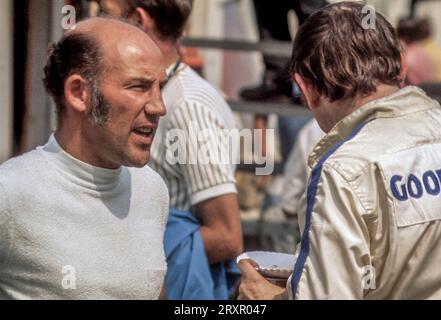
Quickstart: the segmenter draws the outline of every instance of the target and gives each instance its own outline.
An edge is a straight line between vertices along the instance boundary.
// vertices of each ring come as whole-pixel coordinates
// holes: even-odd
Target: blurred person
[[[166,134],[178,129],[189,141],[181,141],[183,149],[189,148],[189,143],[194,143],[198,151],[204,145],[203,141],[190,141],[192,132],[206,131],[214,133],[210,142],[210,151],[229,150],[217,133],[225,129],[236,129],[232,112],[219,92],[197,74],[180,59],[178,41],[182,34],[192,8],[192,0],[166,0],[162,1],[146,0],[101,0],[102,13],[114,16],[125,17],[135,23],[152,38],[161,50],[167,66],[168,83],[163,90],[163,97],[168,113],[160,122],[157,136],[152,147],[151,165],[163,178],[168,186],[170,194],[170,206],[175,217],[182,222],[187,221],[192,227],[195,216],[200,222],[200,233],[208,260],[211,265],[231,260],[242,251],[243,245],[241,225],[234,174],[234,167],[231,163],[225,164],[218,161],[205,164],[200,161],[171,164],[166,157],[173,143]],[[183,211],[190,211],[194,217],[182,218]],[[181,232],[185,232],[183,226]],[[174,235],[179,236],[176,231]]]
[[[275,286],[262,277],[248,261],[238,263],[244,275],[239,290],[239,299],[418,299],[441,298],[441,275],[438,270],[441,253],[438,247],[441,240],[441,214],[439,198],[441,194],[441,134],[439,128],[441,121],[441,106],[418,88],[411,86],[400,89],[405,76],[406,68],[401,56],[400,42],[393,28],[382,15],[376,13],[376,29],[363,29],[362,19],[366,16],[362,13],[363,5],[349,2],[342,2],[328,6],[312,15],[301,27],[294,42],[291,71],[292,76],[299,85],[308,106],[312,111],[320,126],[327,134],[316,146],[309,157],[309,166],[313,168],[307,191],[301,201],[299,215],[302,238],[298,247],[294,271],[285,288]]]
[[[441,82],[441,48],[432,37],[432,29],[428,19],[426,18],[412,18],[404,18],[400,19],[397,29],[398,35],[404,44],[406,62],[408,67],[407,76],[407,83],[411,85],[417,85],[425,83],[437,83]]]
[[[275,6],[271,1],[263,0],[253,0],[256,20],[260,38],[262,40],[270,40],[286,42],[292,42],[292,37],[288,20],[288,13],[293,10],[300,26],[310,14],[326,4],[326,0],[279,0]],[[265,67],[261,85],[255,88],[242,89],[241,95],[243,99],[251,101],[257,101],[280,100],[280,98],[286,98],[291,101],[293,89],[288,71],[289,59],[290,58],[264,54],[263,59]]]
[[[441,83],[424,83],[418,85],[428,96],[437,101],[441,104]]]
[[[166,111],[159,90],[166,80],[164,61],[160,51],[151,39],[137,28],[119,21],[95,18],[78,24],[74,31],[69,31],[51,48],[45,68],[44,85],[56,104],[58,127],[47,144],[21,156],[10,160],[0,166],[0,299],[158,299],[164,281],[166,266],[163,241],[168,212],[168,197],[166,185],[158,174],[146,165],[150,157],[150,149],[159,119]]]
[[[309,176],[311,171],[308,165],[308,156],[313,150],[316,144],[322,139],[325,134],[315,119],[311,119],[299,132],[296,138],[296,140],[284,167],[283,182],[282,204],[282,209],[286,217],[298,221],[298,216],[299,202],[307,187]]]
[[[253,0],[255,10],[256,20],[261,40],[268,40],[290,42],[292,41],[292,36],[289,24],[288,13],[292,10],[296,15],[298,24],[301,25],[311,13],[327,4],[326,0],[279,0],[276,6],[271,1],[263,0]],[[293,93],[297,93],[298,87],[290,81],[290,77],[288,72],[289,58],[265,54],[263,54],[263,60],[265,68],[261,85],[253,88],[245,88],[240,92],[240,96],[245,100],[250,101],[259,101],[293,102],[300,105],[300,100],[296,98],[293,99]],[[280,134],[280,150],[283,161],[286,162],[299,130],[304,126],[310,117],[296,117],[278,116],[278,126]],[[267,117],[264,115],[256,115],[255,120],[255,128],[265,131],[267,124]],[[263,152],[266,153],[265,136],[264,134],[261,139]]]
[[[270,236],[272,249],[279,252],[294,253],[296,244],[300,241],[300,232],[298,222],[299,203],[307,187],[311,170],[308,165],[308,156],[313,150],[316,144],[322,139],[325,134],[318,124],[314,117],[304,125],[299,131],[284,167],[282,178],[282,189],[278,192],[276,192],[277,196],[270,198],[273,202],[269,204],[276,204],[276,210],[270,210],[264,213],[264,223],[274,221],[283,221],[283,228],[289,229],[288,233],[284,232],[266,232],[266,236]]]
[[[424,90],[429,97],[441,102],[441,48],[432,37],[432,28],[427,18],[420,18],[410,17],[400,19],[397,29],[398,34],[403,43],[405,50],[405,57],[408,68],[406,79],[406,83],[412,85],[416,85]]]

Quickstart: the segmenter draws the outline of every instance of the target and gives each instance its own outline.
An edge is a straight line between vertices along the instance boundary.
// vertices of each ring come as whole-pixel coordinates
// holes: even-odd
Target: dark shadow
[[[425,91],[428,96],[433,99],[438,101],[441,105],[441,83],[427,83],[425,84],[421,84],[417,86],[421,88],[421,89]]]
[[[132,178],[129,168],[123,167],[121,173],[119,185],[116,187],[118,191],[116,195],[115,190],[109,191],[101,191],[101,198],[104,204],[114,216],[121,220],[127,218],[130,208],[131,204],[132,192],[131,188],[132,184],[131,182]]]
[[[29,0],[24,0],[22,1],[14,1],[13,5],[14,15],[13,25],[14,35],[14,66],[13,64],[14,91],[13,95],[14,99],[13,128],[13,156],[19,155],[22,151],[25,115],[26,110],[25,101],[25,83],[28,57],[27,56],[28,49],[29,11]]]

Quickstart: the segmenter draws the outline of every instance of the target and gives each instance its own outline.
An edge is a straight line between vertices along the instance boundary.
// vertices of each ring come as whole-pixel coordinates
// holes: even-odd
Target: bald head
[[[160,54],[159,50],[155,44],[142,30],[126,21],[110,18],[93,18],[82,21],[78,24],[75,30],[69,31],[66,35],[78,33],[82,34],[86,34],[96,39],[107,54],[107,49],[111,50],[120,48],[124,46],[137,47],[151,54]]]
[[[140,64],[152,61],[156,64],[163,65],[163,59],[160,51],[153,41],[143,32],[135,26],[120,20],[105,18],[91,18],[77,24],[75,29],[67,32],[60,41],[51,47],[45,69],[44,83],[48,92],[55,99],[59,121],[65,109],[64,86],[67,77],[74,73],[81,75],[93,88],[97,89],[101,78],[114,68],[124,68],[127,61],[139,61]]]

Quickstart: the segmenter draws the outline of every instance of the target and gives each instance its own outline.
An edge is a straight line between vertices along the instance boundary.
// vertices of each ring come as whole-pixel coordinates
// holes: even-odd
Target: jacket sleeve
[[[307,197],[302,200],[301,211],[299,215],[302,239],[297,251],[298,257],[289,287],[289,295],[298,299],[362,299],[366,291],[375,285],[375,275],[370,256],[369,245],[369,231],[364,219],[364,210],[361,204],[349,183],[334,169],[325,164],[321,171],[314,173],[308,188]]]

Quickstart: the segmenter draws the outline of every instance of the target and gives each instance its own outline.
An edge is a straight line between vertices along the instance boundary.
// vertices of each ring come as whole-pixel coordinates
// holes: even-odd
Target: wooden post
[[[49,4],[48,0],[42,0],[38,1],[30,1],[29,6],[29,23],[28,42],[26,82],[25,87],[26,113],[24,121],[24,138],[21,152],[25,152],[45,143],[49,137],[50,101],[42,83],[43,75],[43,70],[46,60],[46,56],[49,40],[50,17],[49,14]]]
[[[58,41],[62,34],[61,23],[63,15],[61,9],[65,2],[58,0],[41,0],[30,2],[29,14],[29,44],[26,86],[26,104],[28,108],[25,123],[25,143],[22,151],[27,151],[46,142],[50,134],[54,131],[55,127],[54,104],[46,92],[42,83],[43,75],[43,70],[46,60],[47,50],[49,43]]]
[[[0,163],[6,160],[11,156],[12,148],[13,103],[13,79],[12,75],[13,57],[13,44],[12,39],[13,35],[12,28],[12,17],[13,13],[12,6],[12,0],[2,0],[0,3],[0,39],[2,39],[0,46]]]

